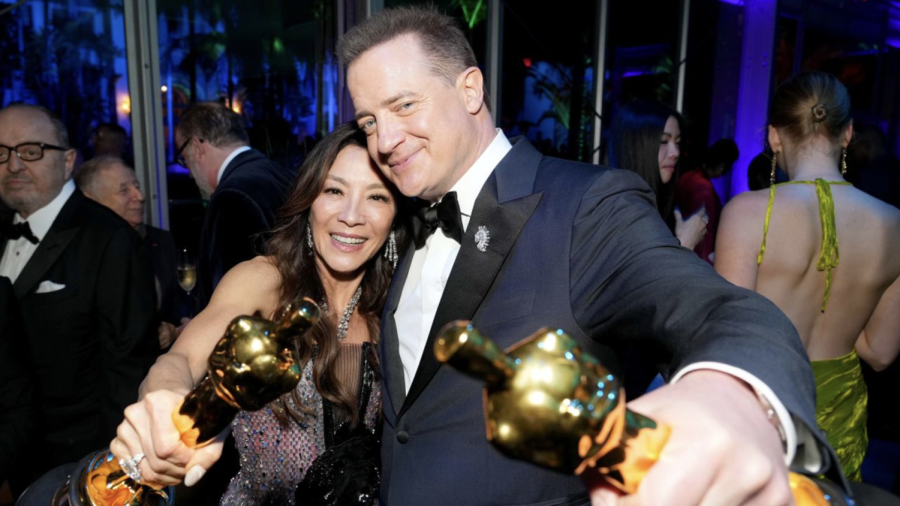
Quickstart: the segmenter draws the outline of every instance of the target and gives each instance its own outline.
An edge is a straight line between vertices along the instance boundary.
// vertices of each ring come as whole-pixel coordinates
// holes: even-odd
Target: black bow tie
[[[16,224],[8,223],[0,224],[0,229],[7,238],[11,240],[17,240],[24,237],[27,240],[33,244],[38,244],[39,240],[32,232],[28,222],[28,221]]]
[[[418,208],[416,219],[413,220],[413,230],[416,247],[420,248],[424,246],[427,239],[439,228],[443,231],[446,236],[461,244],[463,233],[463,227],[456,192],[448,192],[437,205]]]

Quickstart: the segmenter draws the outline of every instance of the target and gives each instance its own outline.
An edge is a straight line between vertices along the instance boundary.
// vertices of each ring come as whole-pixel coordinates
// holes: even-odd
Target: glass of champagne
[[[180,287],[186,292],[190,300],[190,295],[196,284],[197,278],[197,273],[196,262],[191,254],[189,254],[187,249],[182,249],[179,255],[179,258],[177,266],[177,277]]]

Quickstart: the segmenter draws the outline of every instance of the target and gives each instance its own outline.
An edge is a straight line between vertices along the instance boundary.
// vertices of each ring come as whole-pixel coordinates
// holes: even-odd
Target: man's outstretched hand
[[[630,409],[671,427],[671,435],[658,461],[646,475],[635,494],[626,497],[608,485],[595,473],[586,472],[583,476],[589,489],[593,506],[695,506],[734,505],[780,506],[793,504],[780,436],[767,417],[755,394],[747,384],[732,376],[717,371],[699,370],[688,374],[675,384],[664,386],[627,404]]]

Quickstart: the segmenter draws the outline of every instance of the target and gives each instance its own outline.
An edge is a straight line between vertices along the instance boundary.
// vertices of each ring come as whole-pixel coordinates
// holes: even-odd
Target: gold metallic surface
[[[230,424],[233,418],[240,410],[255,411],[295,388],[300,378],[300,367],[297,362],[295,340],[315,324],[319,317],[318,307],[309,299],[305,299],[288,308],[278,323],[255,316],[240,316],[231,321],[208,361],[208,375],[188,394],[173,418],[184,443],[189,447],[198,448],[209,442]],[[94,457],[76,485],[80,505],[103,506],[127,506],[171,504],[172,498],[166,487],[134,482],[124,473],[111,453],[103,452]]]
[[[465,320],[448,323],[439,333],[434,352],[438,360],[486,382],[484,398],[487,438],[500,451],[509,456],[563,472],[581,474],[594,468],[611,484],[626,493],[634,493],[646,473],[658,459],[670,433],[670,429],[626,408],[621,380],[601,365],[595,357],[581,350],[573,338],[560,329],[544,328],[504,351]],[[833,506],[844,504],[839,498],[825,494],[813,480],[791,473],[790,482],[796,504],[800,506]]]
[[[828,501],[828,496],[824,496],[818,485],[811,478],[795,473],[789,473],[789,484],[795,503],[799,506],[831,506],[832,503]]]

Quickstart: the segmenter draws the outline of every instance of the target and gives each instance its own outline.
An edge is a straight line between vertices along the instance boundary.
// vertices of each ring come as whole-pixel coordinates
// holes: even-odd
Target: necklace
[[[338,341],[343,341],[347,334],[349,326],[349,320],[359,301],[361,294],[362,287],[360,286],[356,291],[343,312],[341,316],[337,330],[337,335]],[[326,298],[320,304],[321,311],[325,316],[331,316]]]

